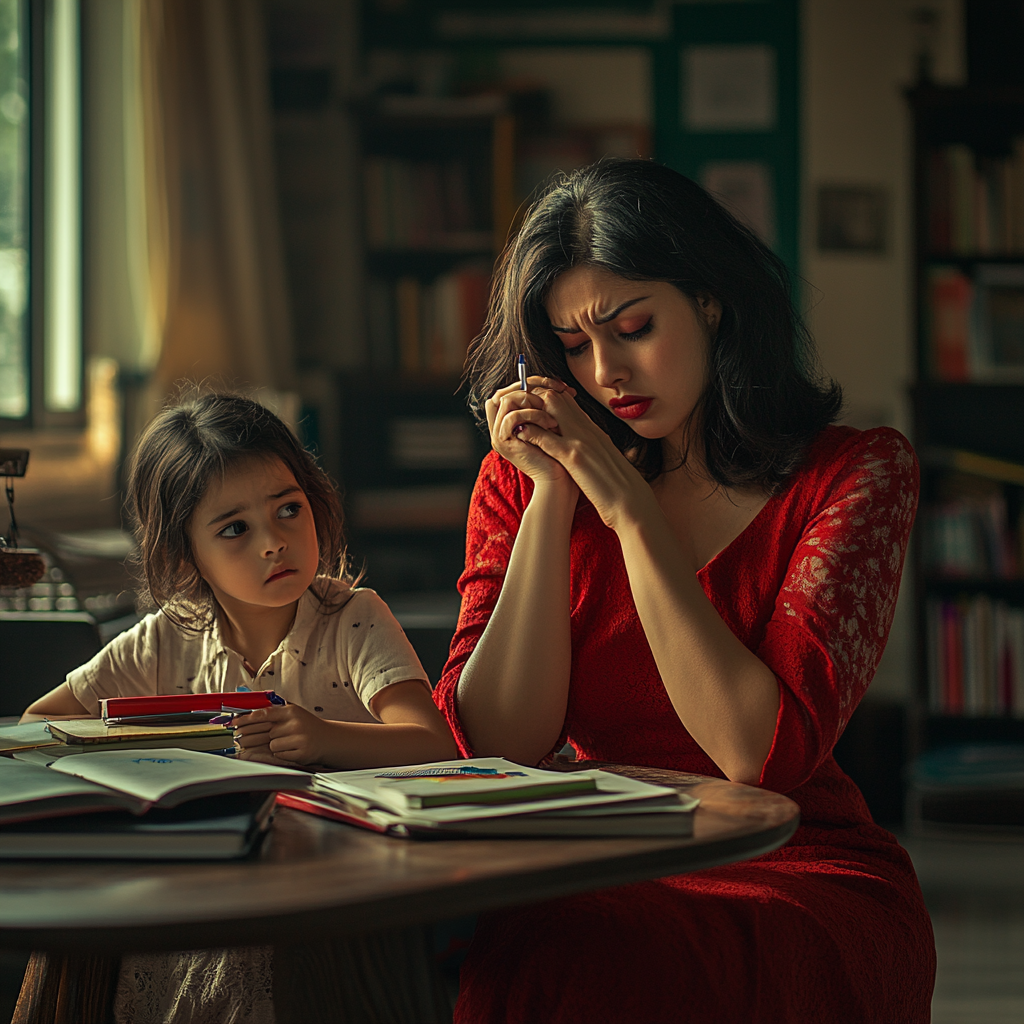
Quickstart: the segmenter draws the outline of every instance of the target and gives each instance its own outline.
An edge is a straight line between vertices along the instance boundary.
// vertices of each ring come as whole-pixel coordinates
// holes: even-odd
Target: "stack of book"
[[[602,771],[557,772],[522,766],[500,758],[474,758],[468,761],[454,761],[383,769],[322,773],[314,778],[311,792],[278,794],[278,803],[385,834],[409,838],[567,836],[686,836],[693,833],[693,812],[699,801],[668,787],[657,786]]]
[[[0,858],[222,859],[247,855],[269,825],[274,804],[273,792],[284,788],[301,790],[309,786],[312,778],[305,772],[177,748],[155,750],[105,750],[29,763],[21,758],[0,758]]]
[[[1024,719],[1024,608],[1014,607],[983,594],[953,600],[931,597],[926,605],[929,708],[934,714],[977,716],[1011,716]]]
[[[1011,153],[1003,159],[979,157],[966,145],[951,145],[933,150],[928,157],[928,224],[930,248],[935,254],[995,255],[1024,253],[1024,137],[1013,140]]]

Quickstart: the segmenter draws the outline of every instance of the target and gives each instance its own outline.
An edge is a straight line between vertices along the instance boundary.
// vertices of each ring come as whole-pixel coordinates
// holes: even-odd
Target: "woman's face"
[[[629,280],[592,266],[579,266],[556,278],[545,304],[552,328],[563,344],[568,365],[576,379],[589,394],[647,439],[664,438],[680,444],[688,421],[703,390],[706,378],[708,336],[716,330],[722,313],[719,301],[705,295],[694,301],[667,282]]]

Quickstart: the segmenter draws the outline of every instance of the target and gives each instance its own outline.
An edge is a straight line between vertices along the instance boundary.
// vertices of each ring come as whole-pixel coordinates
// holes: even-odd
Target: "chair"
[[[24,612],[2,611],[0,615],[0,716],[20,715],[29,704],[63,682],[70,670],[90,660],[102,647],[101,635],[93,617],[86,612]]]

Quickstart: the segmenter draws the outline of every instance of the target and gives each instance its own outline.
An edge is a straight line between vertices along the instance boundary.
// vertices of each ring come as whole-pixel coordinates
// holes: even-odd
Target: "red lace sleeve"
[[[500,456],[492,451],[483,461],[474,490],[467,519],[466,565],[458,585],[462,600],[460,615],[447,662],[434,692],[435,701],[447,720],[463,755],[472,756],[473,752],[464,733],[457,711],[456,690],[462,670],[485,628],[498,599],[522,516],[532,490],[531,482]]]
[[[757,654],[779,677],[781,699],[773,745],[762,771],[760,784],[783,794],[803,784],[830,753],[875,674],[892,623],[906,548],[918,500],[918,462],[908,442],[895,430],[879,429],[859,435],[856,442],[839,455],[845,462],[828,485],[792,556],[784,583]]]

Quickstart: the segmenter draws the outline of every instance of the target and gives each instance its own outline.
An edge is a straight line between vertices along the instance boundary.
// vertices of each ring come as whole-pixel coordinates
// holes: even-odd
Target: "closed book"
[[[110,725],[99,719],[83,719],[48,723],[50,735],[67,747],[79,748],[83,751],[131,747],[137,749],[147,749],[163,747],[177,747],[193,750],[217,750],[233,746],[233,731],[229,725],[201,723],[180,726]]]
[[[445,823],[523,813],[617,806],[646,807],[678,804],[675,790],[595,770],[567,773],[520,766],[501,758],[475,758],[468,761],[452,761],[390,769],[318,773],[312,787],[318,793],[399,815],[403,821]],[[507,799],[494,799],[502,793]]]
[[[273,793],[239,793],[197,799],[170,809],[153,809],[140,816],[124,811],[72,815],[0,826],[0,859],[28,858],[91,859],[230,859],[247,856],[271,822],[275,805]]]
[[[114,720],[137,720],[141,718],[198,712],[218,713],[223,706],[248,709],[254,709],[286,703],[272,690],[247,691],[243,690],[206,693],[188,693],[165,695],[119,697],[102,699],[100,703],[101,717],[109,724],[114,724]]]
[[[482,758],[469,761],[454,761],[431,764],[319,774],[317,783],[394,811],[472,804],[504,804],[594,792],[597,786],[592,779],[583,775],[575,777],[514,764],[499,758]]]

